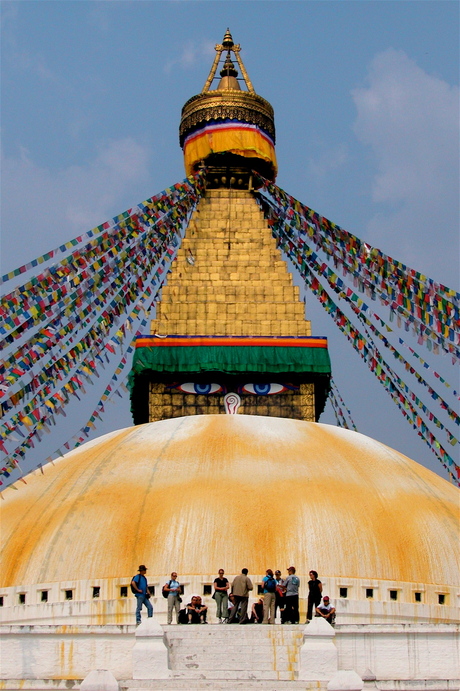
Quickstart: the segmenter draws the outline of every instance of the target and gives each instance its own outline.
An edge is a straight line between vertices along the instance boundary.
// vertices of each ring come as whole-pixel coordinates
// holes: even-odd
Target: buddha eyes
[[[267,395],[272,395],[284,392],[290,390],[298,390],[299,386],[294,386],[290,384],[266,383],[246,383],[248,384],[238,386],[236,390],[238,394]],[[215,383],[201,383],[187,382],[182,384],[176,383],[167,386],[168,389],[174,389],[185,393],[203,395],[207,395],[227,392],[227,388]]]
[[[223,387],[218,384],[214,383],[197,383],[189,382],[183,384],[177,385],[173,388],[187,393],[196,394],[208,395],[209,394],[221,393],[225,391]]]
[[[238,393],[246,393],[258,395],[271,395],[283,392],[288,390],[288,387],[280,384],[274,383],[249,383],[240,387],[239,388]]]

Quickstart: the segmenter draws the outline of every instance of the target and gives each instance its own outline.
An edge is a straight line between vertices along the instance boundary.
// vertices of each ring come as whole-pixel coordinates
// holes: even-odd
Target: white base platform
[[[146,680],[142,681],[122,680],[118,684],[121,691],[242,691],[247,689],[265,691],[327,691],[327,684],[323,682],[289,681],[284,682],[280,681],[217,680],[207,680],[203,679],[187,680],[167,679],[169,680]],[[455,680],[390,680],[371,682],[365,682],[363,691],[458,691],[460,687],[460,679]],[[38,679],[36,680],[0,680],[0,687],[1,691],[80,691],[80,680],[62,680]]]
[[[168,654],[169,679],[135,678],[132,651],[138,637],[134,626],[83,627],[29,626],[2,627],[0,691],[79,691],[81,682],[93,670],[108,669],[115,677],[120,691],[170,691],[208,689],[215,691],[262,689],[266,691],[326,691],[334,672],[320,667],[324,656],[306,656],[312,663],[307,669],[309,676],[299,679],[299,669],[305,658],[305,650],[319,650],[327,637],[327,645],[337,650],[336,670],[353,670],[362,679],[366,679],[363,691],[460,691],[459,625],[432,624],[413,626],[339,625],[328,633],[319,631],[317,636],[305,635],[305,626],[221,625],[159,626],[159,640]],[[318,661],[317,676],[313,676],[315,661]]]

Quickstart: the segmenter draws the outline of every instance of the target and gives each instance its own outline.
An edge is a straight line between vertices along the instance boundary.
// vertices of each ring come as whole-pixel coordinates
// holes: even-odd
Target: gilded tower
[[[217,44],[214,63],[201,93],[189,99],[183,107],[180,128],[180,143],[183,149],[185,168],[188,175],[204,170],[206,190],[192,217],[156,309],[150,336],[138,337],[135,359],[136,380],[133,395],[133,412],[135,424],[185,415],[235,413],[275,416],[317,421],[324,407],[329,385],[330,367],[326,339],[312,337],[310,323],[305,317],[305,308],[258,203],[254,172],[274,181],[277,171],[273,106],[255,92],[240,56],[240,49],[227,29],[222,44]]]

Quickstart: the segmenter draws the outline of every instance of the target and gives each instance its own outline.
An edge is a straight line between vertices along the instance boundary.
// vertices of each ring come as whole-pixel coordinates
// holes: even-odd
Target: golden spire
[[[221,79],[217,88],[219,90],[226,90],[231,89],[242,90],[237,80],[238,72],[235,68],[233,63],[230,57],[230,53],[228,53],[223,67],[221,71],[220,70]]]
[[[226,59],[223,70],[220,73],[222,78],[217,90],[230,89],[242,90],[236,79],[238,73],[235,69],[231,57],[232,52],[237,62],[247,89],[251,93],[255,93],[253,86],[249,78],[239,53],[241,49],[239,44],[234,44],[232,36],[228,27],[222,42],[223,43],[215,46],[216,55],[210,72],[201,93],[205,93],[209,91],[213,80],[214,80],[218,65],[221,60],[223,51],[227,51]],[[230,76],[234,78],[223,84],[223,79]],[[229,75],[225,70],[233,70]]]
[[[273,108],[269,103],[255,92],[240,56],[240,46],[235,43],[228,28],[221,43],[215,46],[216,55],[208,77],[201,92],[188,100],[183,107],[180,128],[180,144],[184,152],[184,162],[187,175],[191,175],[205,163],[208,170],[215,164],[247,169],[248,171],[255,170],[271,180],[275,179],[277,170],[275,150],[275,129]],[[213,81],[219,78],[217,71],[221,65],[219,82],[215,87]]]

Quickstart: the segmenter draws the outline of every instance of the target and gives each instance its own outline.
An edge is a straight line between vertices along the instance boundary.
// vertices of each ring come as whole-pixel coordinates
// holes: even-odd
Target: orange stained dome
[[[7,488],[1,507],[1,587],[76,579],[126,577],[142,562],[148,565],[150,575],[167,573],[174,569],[183,574],[212,574],[221,566],[229,573],[238,573],[244,565],[253,573],[264,573],[267,567],[288,567],[292,562],[303,575],[314,565],[321,575],[455,585],[458,581],[458,490],[440,477],[392,449],[361,434],[323,424],[280,418],[238,415],[208,415],[170,419],[116,431],[83,445],[45,468],[45,474],[30,475],[17,493]]]

